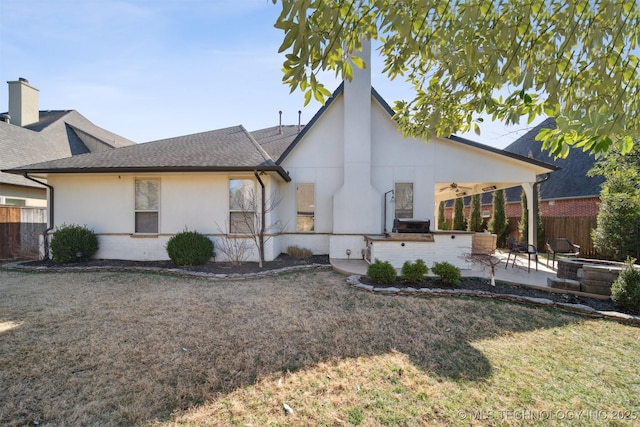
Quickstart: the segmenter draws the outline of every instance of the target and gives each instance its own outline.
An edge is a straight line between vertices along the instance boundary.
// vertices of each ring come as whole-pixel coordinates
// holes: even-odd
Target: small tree
[[[496,270],[497,265],[500,264],[501,260],[500,258],[495,256],[495,250],[490,253],[482,254],[465,254],[465,260],[479,266],[481,270],[489,270],[490,276],[490,282],[493,287],[497,283],[495,282]]]
[[[271,224],[266,224],[266,219],[268,214],[275,210],[275,209],[281,201],[273,196],[266,197],[263,191],[261,195],[256,194],[255,188],[248,188],[240,192],[239,191],[233,201],[235,209],[233,218],[228,225],[230,232],[233,228],[233,236],[228,237],[219,247],[224,254],[226,249],[234,255],[237,260],[244,260],[248,252],[248,247],[239,240],[243,238],[251,241],[256,248],[259,256],[259,267],[262,268],[264,259],[264,247],[274,234],[279,233],[282,225],[278,222]],[[264,200],[261,199],[265,196]]]
[[[464,206],[462,198],[456,198],[455,200],[454,207],[453,230],[465,230]]]
[[[497,236],[497,246],[502,247],[506,246],[506,241],[508,230],[508,220],[506,216],[506,202],[504,192],[504,190],[496,190],[493,194],[493,215],[488,225],[489,231]]]
[[[518,230],[520,234],[520,241],[528,241],[528,229],[529,223],[528,218],[529,214],[528,207],[527,197],[524,191],[522,191],[521,196],[521,203],[522,213],[519,225]]]
[[[478,194],[476,194],[471,197],[470,215],[468,226],[468,231],[480,232],[484,231],[484,226],[481,211],[481,196]]]
[[[640,258],[640,147],[636,147],[627,155],[622,155],[617,151],[613,152],[603,162],[599,162],[588,175],[603,175],[605,178],[600,195],[601,203],[597,219],[597,227],[592,233],[594,245],[600,254],[616,260],[623,260],[627,257]]]
[[[446,230],[448,229],[448,225],[446,220],[445,211],[445,204],[442,200],[439,204],[438,215],[438,229],[441,230]]]

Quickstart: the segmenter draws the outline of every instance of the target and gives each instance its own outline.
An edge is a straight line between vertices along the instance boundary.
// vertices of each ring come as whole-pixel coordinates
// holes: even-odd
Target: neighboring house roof
[[[76,111],[72,110],[61,110],[57,111],[39,111],[39,121],[30,125],[23,127],[0,121],[0,171],[28,164],[67,157],[90,152],[97,149],[108,149],[132,145],[134,142],[96,126]],[[0,172],[0,184],[6,184],[19,186],[40,187],[39,185],[21,176]]]
[[[586,175],[596,162],[595,156],[575,147],[570,150],[568,156],[563,159],[555,159],[546,152],[542,152],[542,143],[534,139],[541,129],[547,128],[552,129],[556,128],[555,119],[548,118],[521,137],[505,148],[505,151],[516,153],[523,156],[529,156],[540,161],[556,165],[560,169],[551,175],[549,180],[540,185],[540,196],[542,200],[574,198],[599,197],[601,184],[605,181],[603,176],[590,177]],[[516,191],[518,200],[520,199],[519,192]]]
[[[290,181],[288,174],[274,162],[267,152],[242,125],[227,128],[144,143],[96,153],[86,154],[14,168],[9,172],[52,173],[119,172],[148,172],[205,171],[250,171],[257,170],[278,172],[285,180]],[[260,134],[266,145],[271,139],[266,131]]]
[[[599,197],[601,184],[605,181],[603,176],[588,177],[587,174],[597,161],[593,155],[573,147],[566,158],[557,159],[542,150],[542,142],[534,140],[540,130],[545,128],[554,129],[556,126],[554,118],[548,118],[509,145],[503,150],[554,165],[559,169],[550,175],[549,179],[540,185],[540,200],[546,200]],[[522,188],[518,186],[505,189],[505,197],[508,203],[521,203]],[[482,198],[482,204],[492,204],[492,193],[483,193]],[[470,204],[470,198],[464,198],[465,205]],[[448,201],[446,207],[453,207],[453,201]]]

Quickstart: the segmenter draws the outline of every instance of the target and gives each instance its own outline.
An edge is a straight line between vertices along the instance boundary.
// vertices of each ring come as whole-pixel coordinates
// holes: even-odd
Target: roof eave
[[[465,145],[490,152],[534,165],[549,170],[549,172],[553,172],[559,170],[559,166],[548,163],[532,158],[523,156],[518,154],[503,150],[483,144],[474,141],[459,137],[455,135],[450,135],[448,139]]]
[[[225,166],[218,166],[214,167],[208,166],[179,166],[173,167],[169,166],[163,167],[154,166],[150,167],[102,167],[80,168],[22,168],[3,170],[3,172],[19,175],[30,174],[71,174],[94,173],[162,173],[185,172],[252,172],[256,170],[263,172],[276,172],[287,182],[291,181],[289,174],[281,167],[277,165],[260,165],[251,167]]]

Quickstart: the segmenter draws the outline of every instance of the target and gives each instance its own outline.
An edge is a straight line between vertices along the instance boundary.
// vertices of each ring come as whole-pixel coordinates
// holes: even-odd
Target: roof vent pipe
[[[282,112],[280,109],[279,114],[279,124],[278,133],[281,134],[282,134]]]
[[[301,110],[299,110],[298,113],[299,117],[298,124],[298,134],[301,130]]]

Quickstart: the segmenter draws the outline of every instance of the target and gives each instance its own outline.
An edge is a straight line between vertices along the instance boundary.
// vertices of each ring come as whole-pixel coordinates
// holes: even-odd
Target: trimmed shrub
[[[169,239],[166,248],[169,257],[175,265],[180,266],[201,265],[206,263],[213,255],[213,242],[206,236],[200,233],[193,231],[185,231],[175,235]]]
[[[634,268],[635,259],[628,258],[625,266],[618,277],[611,286],[611,299],[618,305],[636,313],[640,313],[640,269]]]
[[[431,270],[433,274],[437,275],[443,283],[450,285],[457,285],[460,283],[461,273],[459,268],[447,262],[435,262]]]
[[[376,258],[375,262],[369,265],[367,271],[367,275],[374,283],[378,284],[382,284],[386,285],[395,283],[396,277],[396,271],[394,267],[388,262],[383,262]]]
[[[98,239],[94,232],[85,226],[64,224],[54,232],[50,245],[52,256],[56,262],[67,263],[77,261],[85,261],[91,258],[98,250]]]
[[[416,283],[423,279],[428,272],[428,268],[425,263],[422,259],[418,259],[413,263],[407,260],[403,265],[401,271],[401,276],[402,280],[412,283]]]
[[[311,251],[310,250],[305,248],[301,248],[297,246],[289,246],[287,249],[287,255],[293,258],[308,258],[312,256],[313,255]]]

